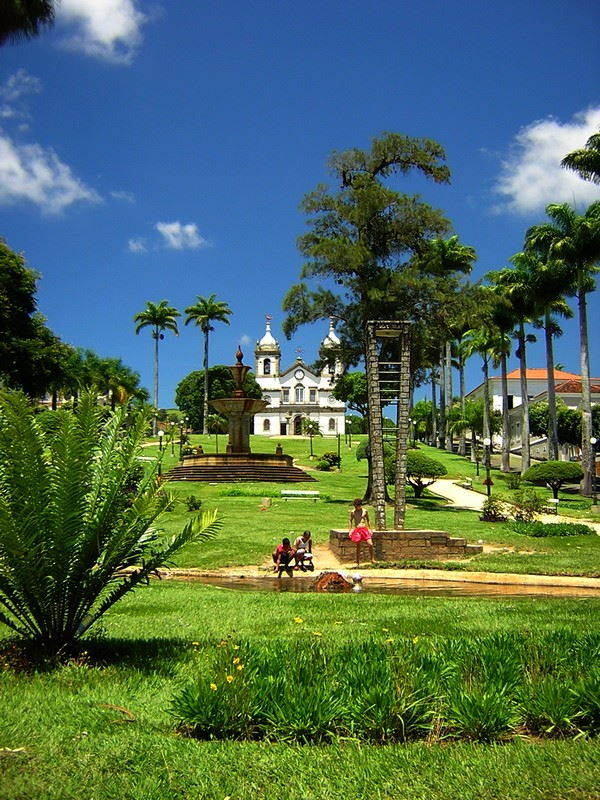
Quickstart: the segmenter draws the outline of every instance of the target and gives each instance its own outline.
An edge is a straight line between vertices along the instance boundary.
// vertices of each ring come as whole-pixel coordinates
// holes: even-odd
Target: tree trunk
[[[376,338],[373,323],[367,323],[366,338],[365,359],[369,405],[369,439],[371,458],[371,472],[373,503],[375,511],[375,530],[386,530],[386,513],[385,502],[386,488],[384,466],[382,419],[381,410],[381,401],[379,383],[379,361]]]
[[[209,334],[208,330],[204,330],[204,387],[203,410],[203,415],[202,434],[208,434],[208,426],[207,422],[208,418],[208,397],[209,387],[208,364],[208,340]]]
[[[486,354],[483,358],[483,366],[482,368],[484,377],[483,386],[484,393],[483,416],[483,438],[491,438],[491,419],[490,406],[489,383],[489,358]]]
[[[581,485],[581,491],[584,496],[591,496],[595,477],[595,454],[590,441],[592,434],[592,416],[590,382],[589,355],[586,294],[581,285],[578,291],[578,299],[580,332],[581,374],[582,396],[581,402],[582,408],[582,438],[581,442],[582,458],[582,467],[584,475]]]
[[[437,438],[438,434],[437,429],[437,420],[436,397],[436,383],[435,368],[432,366],[431,377],[432,401],[432,422],[431,445],[435,447],[437,444]]]
[[[558,460],[558,442],[557,419],[556,400],[554,370],[553,339],[550,311],[546,310],[545,315],[545,326],[544,324],[546,353],[548,406],[547,455],[549,460]]]
[[[502,437],[501,472],[510,472],[510,431],[508,401],[507,357],[506,352],[500,353],[501,371],[502,401]]]
[[[154,357],[153,395],[154,411],[152,430],[155,437],[157,435],[158,425],[157,417],[158,409],[159,376],[159,330],[157,326],[153,335],[155,340]]]
[[[440,449],[444,449],[445,447],[447,429],[446,412],[446,406],[447,402],[446,393],[446,365],[443,350],[440,354],[440,371],[439,394],[439,440],[436,446]]]
[[[446,389],[446,397],[447,409],[451,408],[453,400],[452,364],[451,351],[451,342],[447,340],[445,347],[445,367]],[[448,425],[446,422],[446,434],[445,449],[449,452],[453,452],[453,444],[452,433],[448,430]]]
[[[459,351],[459,365],[458,369],[459,373],[459,388],[460,398],[461,416],[464,421],[466,408],[465,391],[465,382],[464,361],[462,356]],[[466,454],[466,432],[464,428],[462,428],[459,435],[459,454],[464,457]]]
[[[524,472],[530,467],[530,438],[528,389],[527,382],[526,341],[524,324],[521,320],[519,324],[519,350],[518,354],[520,367],[521,407],[521,471]]]

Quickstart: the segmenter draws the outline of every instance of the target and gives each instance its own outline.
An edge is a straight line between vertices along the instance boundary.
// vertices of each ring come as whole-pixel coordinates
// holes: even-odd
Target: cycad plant
[[[82,398],[76,412],[55,411],[51,426],[34,414],[26,398],[17,392],[0,393],[0,621],[51,655],[64,651],[84,634],[114,603],[166,563],[185,543],[213,536],[220,524],[215,514],[192,519],[179,534],[165,538],[157,526],[159,516],[172,500],[161,487],[154,469],[143,476],[138,458],[148,419],[147,412],[137,412],[131,416],[122,408],[109,415],[97,406],[91,393]]]

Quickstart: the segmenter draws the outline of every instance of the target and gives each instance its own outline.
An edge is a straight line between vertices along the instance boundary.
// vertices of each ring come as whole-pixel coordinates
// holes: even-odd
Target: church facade
[[[331,366],[327,365],[318,373],[307,367],[299,355],[292,365],[282,370],[280,346],[271,333],[271,318],[267,315],[265,335],[255,345],[255,378],[262,390],[264,399],[270,404],[254,417],[254,433],[269,436],[287,436],[302,435],[305,421],[316,421],[323,436],[333,436],[345,433],[345,405],[343,401],[336,400],[331,393],[333,385],[343,371],[342,365],[337,358]],[[333,321],[329,321],[329,330],[321,344],[321,348],[334,348],[341,344],[334,330]]]

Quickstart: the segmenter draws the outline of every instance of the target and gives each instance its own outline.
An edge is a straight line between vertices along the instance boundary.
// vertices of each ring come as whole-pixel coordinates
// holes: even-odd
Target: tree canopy
[[[198,370],[190,373],[179,383],[176,389],[175,400],[179,409],[189,417],[189,426],[195,431],[201,431],[203,426],[204,390],[204,370]],[[223,365],[216,365],[209,368],[208,373],[208,399],[218,399],[232,396],[235,387],[230,368]],[[262,398],[262,391],[251,372],[247,374],[243,387],[246,395],[252,398]]]

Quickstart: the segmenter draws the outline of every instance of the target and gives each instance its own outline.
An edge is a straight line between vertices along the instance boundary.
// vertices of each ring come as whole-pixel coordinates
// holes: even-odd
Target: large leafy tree
[[[54,3],[50,0],[2,0],[0,11],[0,46],[8,41],[15,41],[22,38],[30,39],[39,35],[43,27],[52,25],[54,18]]]
[[[205,372],[199,369],[188,374],[176,387],[175,401],[180,411],[189,417],[189,426],[196,432],[204,430],[204,421],[203,416],[205,405],[204,400],[206,388]],[[222,365],[215,365],[208,370],[208,395],[210,399],[218,399],[232,396],[235,386],[233,376],[229,367]],[[246,396],[253,398],[262,398],[262,391],[252,373],[247,373],[243,386]],[[210,414],[208,424],[210,425]]]
[[[212,323],[217,322],[229,323],[229,316],[233,313],[226,303],[215,299],[215,295],[211,294],[207,297],[197,296],[197,303],[185,309],[186,317],[185,324],[192,322],[200,328],[203,334],[204,347],[203,352],[203,366],[205,381],[203,403],[203,426],[202,430],[204,434],[208,433],[207,423],[208,419],[208,404],[209,394],[208,390],[209,368],[209,333],[214,330]]]
[[[585,180],[591,181],[595,183],[600,183],[600,132],[591,135],[587,141],[585,146],[570,153],[562,159],[561,165],[566,168],[575,171]]]
[[[430,314],[431,304],[440,301],[439,290],[440,276],[433,276],[413,257],[423,255],[428,240],[446,233],[450,225],[441,212],[422,202],[419,197],[400,193],[390,185],[393,178],[414,171],[438,183],[449,182],[449,172],[442,147],[430,139],[416,139],[389,132],[373,140],[370,150],[353,149],[331,155],[329,165],[335,184],[333,189],[320,185],[304,197],[301,207],[308,218],[309,231],[299,238],[299,249],[306,259],[301,274],[301,281],[289,290],[284,300],[284,310],[288,313],[283,328],[288,338],[302,324],[335,315],[338,319],[342,361],[349,365],[356,365],[366,354],[365,325],[370,319],[425,319]],[[308,280],[314,280],[319,284],[316,290],[309,289]],[[378,497],[384,493],[385,486],[376,486]]]
[[[588,325],[587,316],[587,295],[596,289],[595,275],[599,271],[600,251],[600,200],[589,205],[584,214],[579,214],[569,204],[551,204],[545,209],[552,222],[534,226],[526,232],[526,247],[546,252],[549,259],[563,264],[570,272],[570,285],[573,292],[577,296],[579,323],[582,395],[582,434],[581,443],[583,472],[582,491],[584,495],[591,495],[594,466],[594,456],[590,439],[592,431]]]
[[[107,417],[91,392],[82,396],[76,412],[59,411],[49,416],[49,425],[34,414],[23,394],[7,392],[0,394],[0,621],[50,654],[63,652],[82,636],[111,606],[167,562],[188,542],[214,535],[219,525],[215,513],[191,520],[179,534],[166,537],[161,534],[159,518],[172,499],[160,486],[156,470],[145,476],[138,460],[150,412],[128,415],[124,407]]]
[[[136,324],[135,333],[138,334],[144,327],[150,327],[154,341],[154,368],[153,391],[153,401],[155,413],[158,409],[159,379],[159,341],[165,338],[163,331],[169,330],[178,335],[177,317],[181,315],[174,307],[170,306],[167,301],[163,299],[157,304],[147,300],[145,309],[135,315],[133,320]],[[153,432],[156,433],[156,418],[153,422]]]

